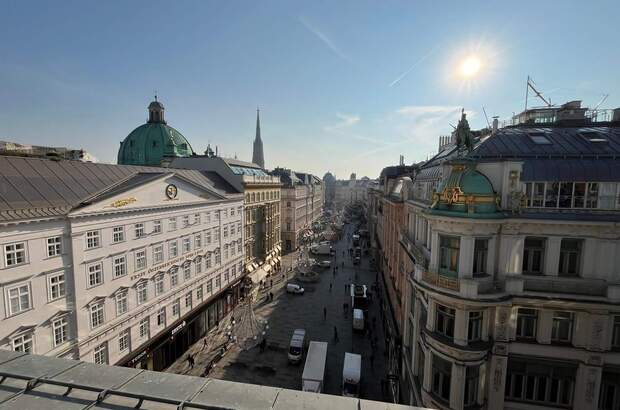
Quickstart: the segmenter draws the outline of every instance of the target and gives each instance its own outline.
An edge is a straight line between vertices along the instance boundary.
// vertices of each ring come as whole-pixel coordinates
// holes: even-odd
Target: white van
[[[361,355],[346,352],[345,355],[343,368],[342,387],[342,395],[349,397],[359,397],[360,390],[361,370]]]
[[[298,284],[288,283],[286,287],[286,291],[289,293],[298,294],[303,294],[305,291],[305,289],[299,285]]]
[[[295,329],[291,338],[289,347],[288,358],[289,362],[294,363],[299,363],[303,356],[303,351],[305,339],[305,333],[306,333],[304,329]]]
[[[364,313],[362,309],[353,309],[353,330],[363,331],[364,329]]]

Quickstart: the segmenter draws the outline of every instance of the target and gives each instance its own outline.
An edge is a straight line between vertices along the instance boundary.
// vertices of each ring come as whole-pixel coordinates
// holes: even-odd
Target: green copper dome
[[[165,158],[180,157],[187,157],[193,155],[193,151],[189,143],[183,135],[175,129],[167,125],[164,119],[164,106],[160,102],[156,100],[149,105],[149,121],[133,130],[121,143],[118,153],[118,164],[125,165],[139,165],[160,166]]]
[[[459,216],[483,218],[492,218],[501,217],[502,215],[497,206],[497,197],[491,183],[487,177],[475,169],[475,165],[470,163],[459,162],[453,163],[450,175],[443,181],[438,190],[433,196],[433,203],[431,207],[431,212],[455,216]]]

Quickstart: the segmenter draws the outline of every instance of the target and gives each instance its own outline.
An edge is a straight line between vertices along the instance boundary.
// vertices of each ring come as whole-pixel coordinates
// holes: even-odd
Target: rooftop
[[[302,408],[307,410],[333,408],[348,410],[396,410],[417,409],[413,407],[380,402],[255,385],[122,367],[100,365],[72,360],[27,354],[0,349],[0,408],[29,410],[80,409],[115,409],[120,410],[136,408],[151,409],[279,409],[284,410]]]

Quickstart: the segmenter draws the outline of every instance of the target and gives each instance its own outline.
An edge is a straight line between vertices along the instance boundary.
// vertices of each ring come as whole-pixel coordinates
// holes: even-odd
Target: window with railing
[[[449,338],[453,338],[454,334],[455,314],[455,310],[451,308],[441,305],[436,305],[436,319],[435,328],[436,332],[445,336]]]
[[[523,274],[534,274],[539,275],[543,274],[544,268],[544,260],[546,240],[542,238],[526,237],[524,243],[522,271]]]
[[[473,276],[482,276],[487,273],[486,264],[487,266],[488,244],[488,239],[475,239],[474,247],[473,270]]]

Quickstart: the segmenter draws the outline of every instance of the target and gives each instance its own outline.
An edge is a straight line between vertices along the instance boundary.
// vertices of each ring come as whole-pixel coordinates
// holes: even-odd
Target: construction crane
[[[530,87],[533,92],[534,92],[536,96],[542,100],[547,106],[547,107],[551,107],[552,106],[551,102],[544,98],[540,92],[535,88],[529,75],[528,74],[527,81],[526,91],[525,104],[525,110],[526,112],[527,108],[529,92]]]
[[[591,114],[592,121],[596,122],[597,120],[598,113],[598,109],[604,102],[609,96],[609,94],[604,94],[600,101],[598,102],[592,110],[592,116]]]

